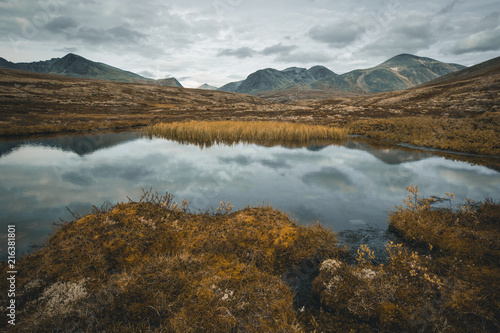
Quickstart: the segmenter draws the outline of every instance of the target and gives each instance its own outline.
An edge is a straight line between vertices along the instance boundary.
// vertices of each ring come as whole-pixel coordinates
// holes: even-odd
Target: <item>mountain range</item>
[[[92,61],[75,54],[70,53],[62,58],[53,58],[49,60],[27,63],[15,63],[8,61],[4,58],[0,58],[0,68],[14,69],[40,73],[64,75],[79,78],[85,78],[96,79],[119,82],[139,83],[178,87],[183,87],[175,78],[168,78],[157,80],[146,78],[134,73],[127,71],[102,63]]]
[[[441,62],[430,58],[420,57],[408,54],[400,54],[374,67],[366,69],[359,69],[340,75],[323,66],[315,66],[309,69],[293,67],[281,71],[270,68],[259,70],[249,75],[245,80],[229,83],[223,86],[218,90],[250,94],[264,97],[269,96],[269,92],[281,91],[286,96],[299,90],[303,91],[341,92],[359,94],[367,94],[408,89],[435,79],[441,76],[467,68],[465,66]]]
[[[232,82],[218,88],[205,83],[197,89],[216,90],[248,94],[270,99],[281,100],[312,98],[322,98],[343,95],[362,95],[408,89],[446,75],[467,68],[461,65],[441,62],[433,59],[407,54],[400,54],[374,67],[366,69],[359,69],[340,75],[323,66],[318,65],[310,68],[291,67],[281,71],[276,69],[270,68],[259,70],[249,75],[245,80]],[[0,57],[0,68],[14,69],[41,73],[65,75],[80,78],[87,78],[121,82],[139,83],[178,87],[183,87],[175,78],[170,78],[155,80],[102,63],[92,61],[75,54],[70,53],[62,58],[53,58],[49,60],[27,63],[13,63]]]

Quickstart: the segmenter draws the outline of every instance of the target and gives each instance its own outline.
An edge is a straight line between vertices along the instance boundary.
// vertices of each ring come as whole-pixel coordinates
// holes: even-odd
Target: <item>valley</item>
[[[325,68],[264,70],[265,78],[229,85],[249,89],[248,93],[220,91],[207,84],[192,89],[135,79],[105,67],[93,67],[106,72],[106,79],[57,75],[39,65],[40,73],[0,67],[0,159],[4,224],[17,224],[19,253],[18,296],[19,325],[7,328],[8,332],[51,331],[55,327],[85,328],[89,331],[214,331],[218,332],[247,331],[424,331],[431,325],[439,330],[498,332],[498,312],[499,204],[497,200],[500,165],[500,57],[465,69],[430,72],[425,65],[418,76],[394,63],[396,59],[383,66],[339,77]],[[59,218],[66,220],[54,230],[51,225]],[[0,267],[6,273],[7,263],[0,261]],[[169,191],[179,194],[179,203]],[[0,286],[7,288],[5,277]]]
[[[437,79],[409,89],[372,94],[351,92],[348,96],[338,91],[329,94],[327,90],[302,90],[296,87],[291,89],[268,91],[260,97],[245,94],[212,90],[160,86],[155,84],[132,83],[85,79],[64,76],[7,69],[0,69],[0,97],[1,109],[0,136],[6,137],[134,128],[162,122],[198,120],[271,121],[293,122],[346,127],[351,134],[461,152],[485,155],[499,155],[499,123],[500,57],[484,63],[442,76]],[[406,131],[399,131],[398,127],[407,128],[407,123],[417,124],[421,122],[422,126]],[[462,132],[473,133],[472,137],[467,138],[471,144],[463,144]],[[446,143],[440,138],[446,133]]]

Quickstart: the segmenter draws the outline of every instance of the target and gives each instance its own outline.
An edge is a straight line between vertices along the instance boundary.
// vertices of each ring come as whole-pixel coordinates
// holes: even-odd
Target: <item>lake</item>
[[[416,184],[424,196],[437,195],[443,197],[447,191],[456,194],[455,204],[461,202],[467,197],[480,201],[486,197],[499,198],[500,172],[489,168],[446,159],[421,150],[397,148],[374,149],[365,143],[350,141],[342,145],[316,146],[301,148],[267,147],[242,143],[231,146],[215,145],[207,148],[156,138],[141,138],[134,132],[68,136],[45,139],[0,142],[0,238],[1,256],[5,256],[7,225],[16,224],[18,253],[27,250],[31,244],[42,244],[53,230],[52,224],[60,219],[68,220],[72,218],[66,207],[78,214],[90,213],[92,205],[100,206],[106,201],[113,203],[139,199],[143,189],[151,189],[163,194],[167,191],[176,196],[176,201],[189,200],[192,212],[219,206],[220,201],[230,201],[236,209],[266,203],[287,212],[301,224],[310,224],[318,221],[336,231],[367,229],[386,230],[388,212],[401,203],[406,194],[405,186]]]

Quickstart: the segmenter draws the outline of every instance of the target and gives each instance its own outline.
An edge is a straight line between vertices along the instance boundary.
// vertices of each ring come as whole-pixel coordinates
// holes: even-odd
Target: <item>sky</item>
[[[197,87],[204,83],[219,87],[227,83],[244,79],[251,73],[264,68],[284,69],[292,66],[308,68],[320,64],[339,74],[356,69],[373,67],[398,54],[408,53],[469,66],[500,56],[500,3],[496,0],[339,0],[335,1],[325,0],[140,0],[0,0],[0,56],[12,62],[29,62],[61,57],[69,53],[75,53],[93,61],[101,62],[151,78],[175,77],[186,87]]]

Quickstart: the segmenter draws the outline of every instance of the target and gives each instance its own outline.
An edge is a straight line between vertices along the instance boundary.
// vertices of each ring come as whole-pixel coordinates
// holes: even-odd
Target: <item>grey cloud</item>
[[[391,31],[390,33],[394,36],[400,37],[402,39],[406,38],[413,39],[418,39],[429,40],[433,38],[433,34],[429,25],[425,22],[421,22],[414,24],[407,24],[399,26]]]
[[[76,33],[67,35],[68,39],[77,39],[93,43],[93,44],[106,42],[110,40],[110,36],[103,30],[90,27],[80,27]]]
[[[256,51],[248,47],[240,47],[242,48],[235,49],[231,49],[225,48],[227,49],[222,49],[218,52],[218,56],[232,56],[243,59],[243,58],[252,57],[256,54]]]
[[[269,47],[267,47],[260,52],[265,55],[280,54],[288,54],[292,51],[298,48],[298,46],[294,45],[282,45],[282,43],[279,43]]]
[[[361,26],[356,23],[352,21],[341,21],[325,26],[319,25],[314,27],[309,30],[308,35],[311,39],[328,44],[331,47],[340,47],[348,45],[356,40],[363,34],[364,30]]]
[[[131,30],[128,25],[121,25],[108,30],[108,31],[112,36],[120,41],[136,41],[147,37],[146,35],[136,31]]]
[[[500,12],[496,11],[489,14],[481,20],[479,24],[477,25],[478,31],[488,30],[492,30],[496,28],[500,25]]]
[[[500,49],[500,28],[490,31],[486,31],[475,34],[455,44],[451,51],[452,53],[457,55],[467,53],[474,52],[495,51]]]
[[[433,44],[439,40],[437,36],[438,32],[434,31],[430,17],[417,17],[404,15],[398,18],[396,22],[389,27],[387,32],[378,34],[377,38],[371,43],[366,45],[362,49],[366,54],[375,55],[393,55],[399,53],[415,53],[421,50],[427,49]]]
[[[137,43],[141,39],[145,39],[147,36],[139,32],[133,30],[128,27],[128,25],[122,25],[107,30],[103,29],[98,29],[91,27],[79,27],[76,31],[68,32],[66,35],[67,38],[72,40],[76,39],[88,42],[95,44],[106,43],[114,43],[118,42],[123,43]]]
[[[65,48],[54,49],[54,51],[66,53],[75,53],[79,50],[75,47],[63,47]]]
[[[67,17],[57,17],[45,25],[45,29],[53,33],[59,33],[63,32],[69,28],[74,28],[78,27],[78,23],[73,18]]]
[[[452,11],[456,6],[456,5],[465,2],[462,0],[454,0],[448,4],[441,9],[438,13],[438,15],[441,15],[446,14]]]
[[[292,63],[323,63],[331,60],[331,57],[326,54],[322,53],[310,52],[294,52],[289,54],[280,54],[275,60],[279,62]]]
[[[154,78],[155,76],[155,74],[150,71],[146,70],[144,70],[138,73],[138,74],[144,77],[150,78]]]

